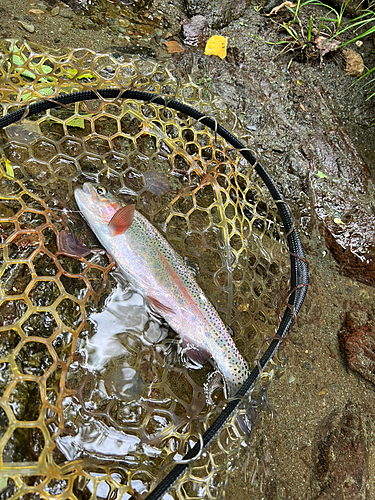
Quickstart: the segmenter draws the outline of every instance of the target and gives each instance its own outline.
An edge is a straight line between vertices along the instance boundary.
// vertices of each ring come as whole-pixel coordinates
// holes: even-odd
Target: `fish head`
[[[91,228],[107,227],[110,221],[114,215],[122,206],[110,192],[105,187],[87,182],[83,184],[82,188],[75,188],[74,193],[78,207],[84,217]]]

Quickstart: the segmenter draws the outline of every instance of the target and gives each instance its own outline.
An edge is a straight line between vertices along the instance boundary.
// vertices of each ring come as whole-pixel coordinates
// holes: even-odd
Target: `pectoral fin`
[[[108,225],[112,233],[112,236],[115,236],[124,233],[131,225],[134,219],[135,205],[129,205],[119,209],[115,214],[110,221]]]
[[[156,299],[150,296],[147,296],[148,300],[157,311],[160,314],[167,313],[171,314],[175,314],[175,311],[171,308],[165,305]]]

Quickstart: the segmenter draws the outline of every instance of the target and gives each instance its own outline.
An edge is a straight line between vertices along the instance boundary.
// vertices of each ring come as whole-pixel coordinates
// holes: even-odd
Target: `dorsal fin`
[[[119,209],[114,215],[108,224],[108,225],[112,232],[112,236],[115,236],[124,233],[131,225],[134,219],[135,205],[129,205]]]

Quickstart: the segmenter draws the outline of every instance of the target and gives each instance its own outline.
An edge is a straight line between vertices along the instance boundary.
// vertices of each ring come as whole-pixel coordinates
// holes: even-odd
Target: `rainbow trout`
[[[196,282],[191,272],[182,259],[159,232],[143,215],[136,211],[134,205],[123,206],[105,187],[85,183],[82,189],[76,188],[74,193],[80,211],[103,246],[115,261],[119,269],[133,286],[144,294],[155,309],[179,335],[186,353],[191,359],[202,362],[208,359],[212,360],[222,375],[225,382],[228,396],[233,396],[248,376],[250,368],[240,354],[219,315]]]

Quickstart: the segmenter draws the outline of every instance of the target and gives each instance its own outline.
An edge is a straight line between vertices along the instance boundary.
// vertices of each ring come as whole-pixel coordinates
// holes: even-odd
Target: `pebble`
[[[304,364],[305,369],[307,369],[309,371],[313,370],[312,369],[311,364],[309,362],[305,361]]]
[[[120,26],[124,28],[125,28],[129,27],[131,23],[130,22],[128,19],[124,19],[120,18],[118,21]]]
[[[73,17],[73,11],[71,9],[67,8],[62,8],[59,13],[61,17],[67,18],[69,19]]]
[[[162,29],[158,28],[155,28],[154,32],[156,36],[157,36],[161,37],[163,33]]]
[[[22,21],[18,21],[18,22],[20,25],[22,27],[27,31],[30,33],[34,33],[35,31],[35,26],[32,24],[26,23]]]
[[[54,7],[51,11],[51,16],[54,17],[58,15],[60,10],[60,7],[58,6],[56,7]]]

